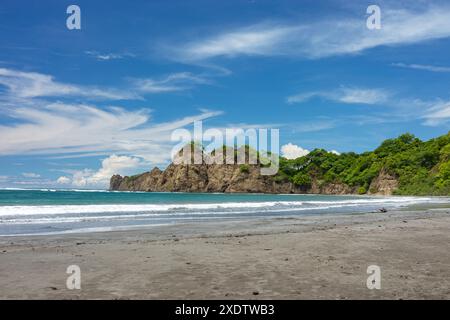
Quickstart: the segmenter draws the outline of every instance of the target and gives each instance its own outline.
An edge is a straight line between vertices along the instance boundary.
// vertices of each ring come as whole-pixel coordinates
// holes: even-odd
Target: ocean
[[[450,202],[449,198],[441,197],[401,197],[355,196],[304,195],[238,194],[165,193],[123,192],[113,192],[101,190],[61,190],[47,189],[35,190],[13,189],[1,189],[0,194],[0,236],[48,235],[55,234],[96,232],[133,229],[189,222],[200,223],[207,221],[230,220],[266,219],[304,215],[349,214],[356,214],[374,212],[383,207],[389,210],[405,208],[416,205],[442,205],[447,206]]]

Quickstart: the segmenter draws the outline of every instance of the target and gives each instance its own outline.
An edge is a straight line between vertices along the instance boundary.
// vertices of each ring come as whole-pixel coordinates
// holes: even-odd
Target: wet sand
[[[312,216],[266,221],[262,220],[178,225],[135,230],[85,234],[0,238],[0,298],[5,299],[273,299],[450,299],[450,209],[425,210],[405,211],[344,216]],[[67,290],[66,285],[68,265],[78,265],[81,269],[81,290]],[[381,290],[369,290],[366,285],[368,265],[378,265],[381,269]]]

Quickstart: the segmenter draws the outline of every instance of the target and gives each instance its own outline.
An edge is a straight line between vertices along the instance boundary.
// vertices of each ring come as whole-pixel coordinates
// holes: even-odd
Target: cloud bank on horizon
[[[156,165],[163,166],[169,162],[172,145],[170,135],[173,130],[191,126],[194,121],[205,120],[210,127],[223,128],[240,123],[245,127],[254,127],[260,124],[281,128],[281,154],[289,159],[302,156],[317,147],[336,152],[370,150],[383,139],[409,131],[424,139],[448,132],[450,121],[450,97],[448,93],[450,70],[450,6],[443,1],[421,2],[406,1],[401,4],[387,1],[381,3],[381,30],[368,30],[366,7],[359,5],[346,5],[338,1],[329,1],[329,8],[308,3],[299,2],[220,4],[202,5],[204,16],[196,20],[196,1],[174,3],[185,10],[168,10],[167,4],[139,1],[135,8],[120,8],[121,0],[104,8],[110,17],[134,16],[135,25],[113,25],[102,16],[92,17],[92,12],[98,12],[98,4],[80,0],[81,13],[90,12],[89,26],[77,31],[69,31],[54,23],[52,4],[42,1],[25,23],[28,33],[24,33],[15,18],[21,11],[24,1],[5,1],[0,8],[0,21],[8,25],[8,29],[0,29],[1,44],[0,59],[0,186],[105,188],[112,174],[134,174]],[[49,25],[43,33],[42,25]]]

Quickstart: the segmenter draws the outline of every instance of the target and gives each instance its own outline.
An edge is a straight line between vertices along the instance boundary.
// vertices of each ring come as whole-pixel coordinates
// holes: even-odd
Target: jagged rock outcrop
[[[334,194],[338,195],[349,194],[356,194],[358,188],[349,186],[343,183],[320,184],[315,180],[309,188],[297,186],[287,181],[276,181],[273,176],[264,176],[260,174],[260,165],[246,165],[244,171],[240,165],[229,165],[205,164],[197,165],[171,164],[163,171],[155,167],[152,171],[135,176],[127,177],[115,175],[111,178],[110,189],[120,191],[172,192],[213,192],[236,193],[287,193]],[[370,186],[370,194],[391,195],[398,185],[398,180],[393,176],[382,170],[379,175],[372,182]]]
[[[370,185],[369,190],[369,194],[386,195],[390,195],[394,192],[393,191],[397,189],[399,184],[398,179],[397,177],[389,173],[383,168],[375,179],[373,179]]]
[[[164,171],[157,168],[145,173],[131,177],[115,175],[110,180],[110,190],[127,191],[168,192],[212,192],[235,193],[291,193],[338,194],[353,194],[358,192],[358,186],[351,187],[341,182],[324,183],[318,178],[313,178],[310,186],[298,186],[286,179],[278,179],[274,176],[261,175],[261,164],[247,164],[243,165],[235,164],[209,164],[216,153],[205,154],[193,145],[191,151],[186,147],[177,154],[174,160]],[[371,193],[390,195],[398,186],[398,180],[383,169],[370,186]],[[195,156],[200,164],[183,164],[187,163],[194,163]],[[251,150],[245,150],[247,160]],[[229,155],[222,154],[217,156],[229,157]],[[185,154],[183,150],[188,150]]]
[[[277,182],[270,176],[264,176],[260,174],[260,167],[257,165],[247,165],[246,170],[242,170],[241,165],[221,165],[213,164],[209,165],[205,164],[199,165],[180,165],[170,164],[165,171],[154,169],[150,172],[131,177],[122,177],[116,174],[111,178],[110,189],[120,191],[176,192],[214,192],[237,193],[300,193],[301,189],[288,182]]]
[[[352,194],[356,193],[356,192],[355,188],[353,188],[343,183],[329,183],[324,185],[314,193],[330,194],[337,195]]]

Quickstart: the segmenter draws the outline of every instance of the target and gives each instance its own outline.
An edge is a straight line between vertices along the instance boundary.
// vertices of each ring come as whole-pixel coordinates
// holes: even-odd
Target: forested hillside
[[[293,160],[281,158],[280,163],[280,171],[275,178],[278,182],[289,181],[307,190],[315,184],[320,187],[331,183],[348,185],[355,193],[363,194],[379,192],[373,188],[374,180],[382,174],[387,175],[398,181],[398,186],[392,193],[403,195],[450,195],[450,131],[449,133],[434,139],[424,142],[410,134],[404,134],[395,139],[385,140],[375,151],[358,154],[351,152],[338,155],[321,149],[316,149],[307,155]]]

